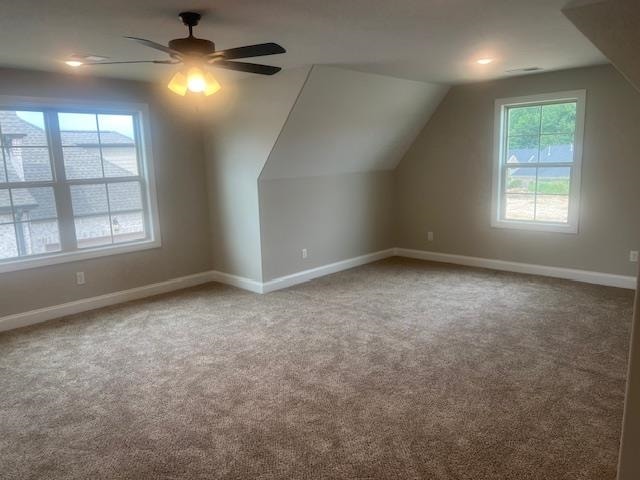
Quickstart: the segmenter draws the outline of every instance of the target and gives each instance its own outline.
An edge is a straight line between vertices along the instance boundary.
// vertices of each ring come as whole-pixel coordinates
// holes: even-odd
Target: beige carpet
[[[399,259],[391,259],[262,296],[215,284],[110,308],[0,335],[0,478],[7,479],[537,479],[614,479],[623,401],[627,347],[632,309],[632,291],[527,276]]]

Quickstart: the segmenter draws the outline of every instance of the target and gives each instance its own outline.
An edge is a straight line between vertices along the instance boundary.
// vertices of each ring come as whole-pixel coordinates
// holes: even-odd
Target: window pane
[[[19,256],[16,242],[14,224],[5,224],[0,226],[0,259],[5,259]]]
[[[59,113],[58,117],[61,139],[63,146],[79,146],[98,147],[98,133],[96,115],[92,114],[64,113]]]
[[[532,193],[535,191],[536,175],[536,167],[522,167],[520,168],[507,168],[505,183],[506,193]]]
[[[577,104],[574,102],[569,103],[564,103],[549,105],[544,105],[542,108],[542,133],[552,133],[573,134],[575,131],[576,115],[576,108]]]
[[[23,255],[32,255],[41,254],[58,251],[60,250],[60,243],[58,225],[57,220],[50,220],[48,221],[22,222],[16,224],[16,230],[24,249]]]
[[[137,152],[135,146],[130,146],[113,147],[105,146],[102,147],[102,155],[104,163],[104,172],[106,177],[119,177],[138,176]]]
[[[556,222],[567,223],[568,219],[569,195],[538,195],[536,199],[536,221]]]
[[[143,212],[131,212],[127,213],[112,214],[112,224],[114,239],[114,243],[127,242],[146,238]]]
[[[0,133],[1,141],[3,146],[48,146],[43,113],[39,112],[8,110],[4,110],[0,112]]]
[[[4,156],[7,169],[8,178],[10,182],[37,181],[52,181],[52,176],[51,165],[48,148],[32,147],[14,147],[8,148],[4,147]]]
[[[0,224],[13,222],[13,216],[10,197],[8,189],[0,190]]]
[[[53,189],[52,187],[38,187],[36,188],[12,189],[12,193],[14,209],[15,219],[17,221],[53,219],[57,217],[56,204]]]
[[[106,184],[92,184],[90,185],[75,185],[71,186],[71,196],[73,211],[76,216],[99,214],[108,214],[108,209],[106,188]]]
[[[508,136],[537,136],[540,132],[540,124],[541,106],[528,106],[526,107],[510,107],[508,110]]]
[[[544,162],[548,163],[553,162],[560,163],[573,162],[574,156],[574,137],[570,134],[551,134],[547,135],[542,135],[540,139],[540,162]]]
[[[539,147],[539,136],[531,137],[533,136],[526,136],[522,137],[510,137],[508,140],[508,146],[506,158],[506,163],[535,163],[538,161]]]
[[[100,139],[104,164],[105,176],[111,177],[138,176],[137,152],[135,145],[135,134],[133,117],[130,115],[110,115],[102,114],[98,116],[98,122],[100,133]]]
[[[114,115],[100,114],[98,117],[98,122],[100,133],[101,143],[104,145],[110,145],[133,144],[135,136],[133,118],[131,115]]]
[[[108,215],[94,215],[90,216],[75,218],[75,228],[78,248],[88,248],[106,245],[112,243],[111,233],[110,220]]]
[[[538,174],[537,193],[542,194],[568,195],[570,190],[571,167],[543,167],[538,169]]]
[[[117,212],[142,210],[142,201],[140,184],[137,182],[119,182],[110,184],[108,186],[110,209],[112,213]]]
[[[510,220],[534,220],[534,212],[535,194],[505,194],[505,219]]]
[[[6,173],[4,161],[4,156],[2,151],[0,151],[0,183],[3,183],[7,181],[6,177]]]
[[[102,164],[99,147],[63,147],[63,151],[65,171],[67,179],[90,179],[103,177]]]

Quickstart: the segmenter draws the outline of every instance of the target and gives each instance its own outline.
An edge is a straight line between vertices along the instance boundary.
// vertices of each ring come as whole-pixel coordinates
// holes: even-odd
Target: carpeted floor
[[[578,479],[613,480],[615,476],[633,295],[631,291],[543,278],[400,259],[390,259],[262,296],[215,284],[80,315],[0,335],[0,478],[5,479],[210,479]]]

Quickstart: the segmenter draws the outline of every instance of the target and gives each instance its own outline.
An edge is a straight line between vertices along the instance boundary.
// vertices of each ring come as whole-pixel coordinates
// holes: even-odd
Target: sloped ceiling
[[[304,84],[310,68],[289,69],[273,77],[249,77],[224,88],[202,112],[208,126],[207,139],[217,161],[233,171],[250,174],[255,181],[263,168],[271,151]]]
[[[348,173],[390,170],[395,168],[408,148],[447,92],[448,86],[413,81],[325,66],[314,66],[280,134],[260,176],[261,180],[333,175]]]
[[[567,17],[616,67],[636,88],[640,91],[640,0],[610,0],[595,2],[574,2],[562,11]]]

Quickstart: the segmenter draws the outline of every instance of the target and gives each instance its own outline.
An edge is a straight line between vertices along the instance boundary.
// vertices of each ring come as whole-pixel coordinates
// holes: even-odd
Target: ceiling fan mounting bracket
[[[178,15],[186,26],[190,27],[190,29],[198,24],[201,18],[201,13],[192,12],[186,11],[188,12],[182,12]]]

